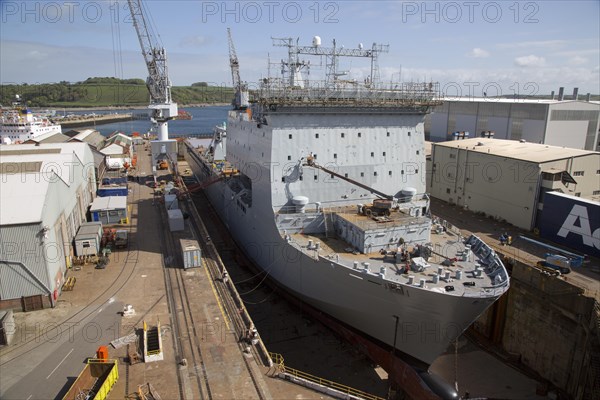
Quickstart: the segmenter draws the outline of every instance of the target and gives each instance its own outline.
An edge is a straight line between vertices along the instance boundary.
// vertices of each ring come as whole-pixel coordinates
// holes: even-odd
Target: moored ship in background
[[[36,138],[42,135],[53,133],[62,133],[61,125],[52,122],[45,115],[36,115],[25,106],[21,104],[20,98],[17,94],[15,101],[10,108],[2,109],[0,120],[0,144],[13,144],[25,142],[27,140]]]
[[[208,149],[189,153],[197,162],[191,164],[196,175],[207,184],[205,191],[211,203],[242,250],[268,278],[294,296],[383,345],[392,348],[421,366],[430,364],[488,307],[510,287],[508,273],[497,255],[475,235],[467,238],[446,231],[441,224],[432,222],[425,186],[424,118],[432,106],[439,104],[437,83],[380,84],[377,56],[389,50],[384,44],[350,49],[335,46],[322,47],[320,37],[315,37],[311,46],[301,46],[292,38],[274,39],[274,45],[288,48],[287,60],[281,62],[281,76],[264,78],[252,96],[247,91],[247,85],[234,82],[236,96],[225,127],[218,127]],[[370,74],[361,80],[341,80],[345,73],[338,68],[340,57],[368,58],[371,66]],[[324,79],[313,79],[315,74],[306,74],[311,64],[300,59],[300,54],[322,58],[326,73]]]

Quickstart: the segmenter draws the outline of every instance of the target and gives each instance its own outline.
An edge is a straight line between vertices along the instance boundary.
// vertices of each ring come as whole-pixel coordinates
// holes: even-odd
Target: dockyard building
[[[95,174],[98,182],[100,182],[106,173],[106,155],[99,151],[104,145],[106,138],[98,131],[94,129],[82,129],[78,130],[72,130],[65,133],[66,136],[70,137],[69,142],[79,142],[88,143],[92,150],[94,156],[95,170]]]
[[[450,203],[506,221],[520,228],[531,230],[537,227],[538,219],[543,209],[545,193],[555,191],[580,198],[597,199],[600,194],[600,152],[591,151],[520,141],[483,138],[467,139],[433,143],[427,170],[427,189],[432,196]]]
[[[68,141],[69,137],[59,132],[47,132],[49,133],[44,133],[37,136],[29,139],[24,142],[24,144],[49,143],[63,143]]]
[[[600,151],[599,127],[600,111],[600,103],[591,101],[547,99],[504,99],[487,97],[483,98],[467,97],[463,98],[445,98],[443,104],[433,108],[432,113],[425,117],[425,135],[428,140],[435,142],[452,140],[453,136],[470,137],[492,136],[498,139],[525,140],[529,142],[557,146],[567,146],[573,148]]]
[[[53,306],[60,293],[66,270],[70,265],[72,253],[72,242],[81,224],[86,221],[86,213],[95,196],[96,183],[92,150],[86,143],[44,143],[35,145],[3,146],[0,150],[0,308],[21,308],[26,309]]]
[[[105,157],[105,162],[107,169],[122,169],[127,165],[131,165],[131,160],[132,146],[133,142],[131,138],[121,133],[117,132],[106,139],[100,151]]]

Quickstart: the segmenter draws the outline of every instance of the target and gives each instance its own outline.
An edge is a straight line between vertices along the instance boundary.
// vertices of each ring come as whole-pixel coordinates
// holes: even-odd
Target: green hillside
[[[13,102],[16,94],[20,95],[23,101],[31,107],[102,107],[113,106],[117,107],[146,106],[149,101],[148,91],[143,80],[139,79],[89,78],[85,81],[74,83],[64,82],[45,84],[0,85],[0,104],[7,106]],[[223,87],[209,86],[201,82],[188,86],[172,87],[173,100],[180,104],[215,103],[229,103],[234,95],[231,87]]]

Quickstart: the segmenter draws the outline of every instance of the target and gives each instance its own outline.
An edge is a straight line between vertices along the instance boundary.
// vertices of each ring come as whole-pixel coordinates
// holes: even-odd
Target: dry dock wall
[[[545,274],[534,268],[515,261],[512,269],[511,286],[506,299],[499,301],[497,308],[491,308],[488,313],[478,320],[474,326],[475,330],[501,345],[502,349],[518,358],[519,362],[559,388],[575,399],[600,399],[600,329],[598,315],[600,307],[595,298],[586,295],[582,289],[562,279]]]

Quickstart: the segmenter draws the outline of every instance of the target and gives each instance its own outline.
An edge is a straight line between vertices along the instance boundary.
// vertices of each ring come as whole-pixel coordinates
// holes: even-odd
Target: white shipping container
[[[178,209],[178,203],[177,196],[173,194],[166,194],[164,197],[166,210],[167,209],[168,210]]]
[[[102,234],[102,224],[99,222],[91,222],[82,224],[78,231],[78,232],[74,239],[76,256],[95,255],[99,254]]]
[[[201,250],[199,245],[197,241],[193,240],[185,239],[181,239],[180,243],[182,251],[183,263],[184,270],[185,269],[196,267],[200,267],[202,264],[201,254]]]

